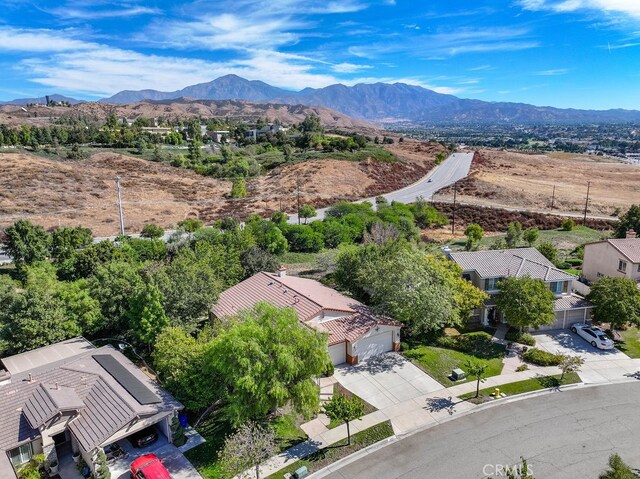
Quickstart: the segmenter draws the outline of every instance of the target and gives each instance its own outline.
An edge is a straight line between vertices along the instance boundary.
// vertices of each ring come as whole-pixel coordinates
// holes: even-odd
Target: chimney
[[[631,229],[626,232],[626,238],[629,239],[635,239],[637,238],[637,234],[635,230]]]
[[[278,277],[285,277],[286,275],[287,270],[285,266],[283,265],[281,265],[278,270]]]

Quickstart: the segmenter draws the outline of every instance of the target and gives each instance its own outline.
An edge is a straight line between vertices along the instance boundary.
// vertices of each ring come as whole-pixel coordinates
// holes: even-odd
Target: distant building
[[[635,231],[628,231],[625,238],[619,239],[611,239],[585,244],[584,251],[582,273],[585,279],[589,281],[596,281],[603,277],[625,277],[640,282],[640,239],[637,238]]]
[[[286,132],[290,129],[288,127],[284,127],[281,125],[275,124],[271,124],[263,127],[259,129],[253,129],[245,132],[244,137],[253,137],[256,141],[258,137],[270,134],[276,135],[279,132]]]
[[[207,137],[212,141],[216,143],[219,143],[228,142],[230,138],[230,132],[226,130],[217,130],[213,131],[209,130],[207,132]]]

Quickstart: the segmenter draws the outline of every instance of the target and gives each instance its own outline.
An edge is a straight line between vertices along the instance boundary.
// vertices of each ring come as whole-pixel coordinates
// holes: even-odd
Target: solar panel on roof
[[[122,364],[112,355],[104,354],[106,355],[93,355],[92,357],[130,394],[141,404],[144,405],[160,403],[161,399],[144,384],[138,379]]]

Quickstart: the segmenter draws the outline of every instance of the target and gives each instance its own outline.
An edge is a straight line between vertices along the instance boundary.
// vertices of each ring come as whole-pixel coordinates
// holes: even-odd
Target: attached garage
[[[539,331],[559,329],[568,329],[573,323],[580,322],[585,322],[591,319],[591,315],[592,305],[583,298],[575,295],[568,295],[556,300],[556,314],[555,312],[556,320],[550,325],[539,328]]]
[[[355,350],[359,362],[386,352],[393,350],[393,332],[390,330],[369,336],[366,336],[359,340],[355,344]]]
[[[346,348],[347,350],[346,342],[343,342],[329,346],[328,350],[332,361],[334,365],[342,364],[346,362]]]

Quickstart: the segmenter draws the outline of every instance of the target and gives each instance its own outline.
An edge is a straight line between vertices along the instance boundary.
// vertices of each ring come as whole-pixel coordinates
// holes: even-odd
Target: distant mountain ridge
[[[128,104],[147,100],[156,101],[174,100],[181,98],[208,100],[239,100],[256,102],[325,107],[360,120],[378,122],[402,120],[419,123],[493,123],[520,124],[543,123],[617,123],[640,122],[640,111],[619,109],[605,110],[591,110],[563,109],[546,106],[536,106],[522,103],[494,102],[459,98],[452,95],[443,94],[418,86],[401,83],[388,84],[384,83],[347,85],[337,84],[318,89],[306,88],[298,92],[290,91],[275,87],[261,81],[251,81],[235,75],[226,75],[209,82],[190,86],[171,92],[165,92],[149,89],[137,91],[125,90],[99,102],[114,104]],[[15,104],[22,99],[6,103]]]
[[[26,98],[16,99],[8,101],[0,101],[0,105],[17,105],[40,104],[46,104],[46,96],[41,97],[33,98]],[[53,94],[49,96],[49,100],[59,102],[67,102],[70,104],[77,104],[83,101],[62,95],[57,94]]]

